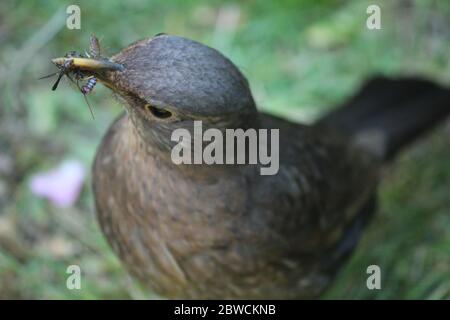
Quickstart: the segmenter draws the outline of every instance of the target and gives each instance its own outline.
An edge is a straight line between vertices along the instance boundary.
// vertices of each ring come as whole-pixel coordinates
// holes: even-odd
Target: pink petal
[[[51,171],[39,173],[32,177],[30,184],[31,191],[36,195],[40,197],[46,198],[55,205],[59,207],[70,207],[75,203],[81,191],[85,176],[85,170],[82,164],[79,161],[71,160],[62,163],[61,165]]]

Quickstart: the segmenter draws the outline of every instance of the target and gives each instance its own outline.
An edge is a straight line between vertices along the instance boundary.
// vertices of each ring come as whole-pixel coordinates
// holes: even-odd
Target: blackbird
[[[129,272],[160,295],[167,298],[218,299],[282,299],[315,298],[325,290],[357,244],[362,232],[376,209],[377,185],[380,179],[380,170],[407,144],[443,119],[450,112],[450,90],[428,81],[414,78],[391,79],[377,76],[366,83],[352,99],[312,125],[297,124],[258,111],[246,79],[232,62],[214,49],[183,37],[162,34],[132,44],[108,60],[122,67],[117,69],[99,68],[99,63],[84,67],[114,92],[122,102],[126,112],[113,123],[100,145],[93,167],[93,187],[99,223],[106,238]],[[180,127],[192,132],[194,120],[201,120],[204,127],[215,128],[222,132],[229,128],[279,129],[279,169],[276,175],[260,175],[261,164],[212,165],[202,164],[175,164],[171,159],[171,151],[176,143],[171,138],[172,131]]]

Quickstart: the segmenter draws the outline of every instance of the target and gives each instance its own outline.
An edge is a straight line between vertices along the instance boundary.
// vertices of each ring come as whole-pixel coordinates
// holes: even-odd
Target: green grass
[[[82,30],[62,29],[46,42],[32,40],[55,13],[73,2],[1,2],[0,11],[0,158],[12,164],[4,171],[0,164],[0,298],[49,298],[53,299],[140,298],[152,296],[127,276],[102,236],[96,222],[89,179],[75,208],[61,210],[32,195],[28,187],[29,177],[38,171],[48,169],[68,158],[80,159],[89,168],[102,135],[121,109],[108,90],[99,86],[90,98],[97,118],[93,122],[81,95],[64,82],[56,92],[51,91],[52,80],[35,80],[53,70],[50,59],[71,50],[87,49],[89,33],[94,32],[100,39],[107,54],[112,54],[136,40],[162,32],[186,36],[215,47],[232,59],[249,79],[257,104],[265,111],[300,121],[310,122],[349,97],[367,77],[375,73],[392,74],[418,74],[448,84],[450,73],[450,5],[443,1],[261,1],[231,2],[224,6],[218,1],[134,1],[123,2],[106,1],[99,3],[79,1],[82,11]],[[342,270],[325,298],[424,299],[450,298],[450,201],[449,196],[450,164],[449,125],[437,130],[406,152],[387,170],[380,191],[379,213],[365,235],[353,258]],[[370,31],[365,28],[366,6],[376,3],[382,8],[382,30]],[[71,264],[80,265],[83,271],[82,290],[67,290],[65,269]],[[372,292],[366,288],[366,267],[373,263],[382,268],[382,290]],[[222,21],[238,21],[231,25]],[[401,7],[400,2],[412,5]]]

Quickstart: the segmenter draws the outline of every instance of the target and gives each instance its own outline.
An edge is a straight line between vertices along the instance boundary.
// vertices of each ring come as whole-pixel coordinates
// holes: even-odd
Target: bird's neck
[[[151,159],[152,162],[156,161],[168,169],[180,172],[183,174],[197,178],[202,176],[202,173],[207,173],[212,171],[214,175],[218,175],[222,174],[226,175],[239,173],[246,169],[247,165],[237,165],[235,161],[227,164],[226,159],[225,144],[223,146],[223,163],[210,165],[205,162],[203,157],[199,161],[195,162],[194,153],[198,151],[194,145],[194,140],[197,133],[191,132],[192,143],[187,147],[190,151],[192,156],[190,163],[185,163],[177,164],[173,157],[172,151],[177,142],[168,143],[164,140],[170,139],[171,132],[166,128],[161,128],[157,131],[143,133],[137,129],[132,120],[128,119],[124,137],[130,147],[130,152],[140,159]],[[205,146],[211,142],[203,140],[205,131],[211,128],[219,129],[223,136],[223,144],[225,142],[227,129],[242,129],[245,131],[249,129],[259,130],[260,126],[259,117],[257,113],[249,117],[245,118],[241,116],[242,125],[235,125],[239,122],[230,122],[228,127],[224,126],[225,123],[217,123],[217,127],[211,124],[207,124],[201,128],[201,143],[200,152],[202,156],[204,155]]]

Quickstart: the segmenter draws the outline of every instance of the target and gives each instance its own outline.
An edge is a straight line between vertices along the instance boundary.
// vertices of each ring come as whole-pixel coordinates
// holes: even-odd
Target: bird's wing
[[[280,169],[277,177],[267,184],[256,188],[268,194],[260,196],[260,210],[278,212],[274,215],[266,215],[275,221],[267,222],[267,226],[276,226],[276,233],[284,235],[290,249],[293,253],[306,254],[325,252],[338,246],[353,223],[369,210],[363,210],[372,200],[374,196],[379,174],[379,168],[376,161],[368,154],[349,143],[336,132],[293,124],[281,119],[267,116],[263,116],[265,127],[280,129]]]

